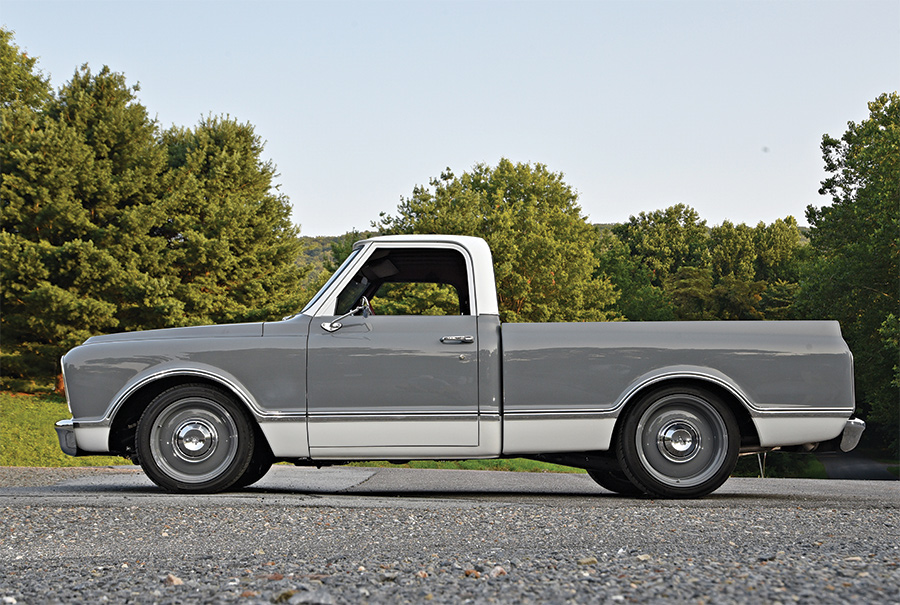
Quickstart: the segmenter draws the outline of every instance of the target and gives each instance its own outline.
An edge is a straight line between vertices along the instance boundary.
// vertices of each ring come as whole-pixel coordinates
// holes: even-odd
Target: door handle
[[[474,336],[468,335],[456,335],[454,336],[444,336],[440,338],[440,342],[444,344],[470,344],[474,342]]]

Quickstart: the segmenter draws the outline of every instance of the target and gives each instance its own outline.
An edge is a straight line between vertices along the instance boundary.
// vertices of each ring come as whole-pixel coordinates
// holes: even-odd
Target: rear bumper
[[[866,425],[863,420],[854,418],[846,420],[843,430],[840,435],[827,441],[809,445],[796,451],[814,452],[818,453],[841,452],[849,452],[856,448],[865,429]],[[787,451],[791,448],[785,448]]]
[[[840,437],[839,447],[841,451],[848,452],[852,450],[857,446],[866,427],[866,423],[862,419],[852,418],[847,421]]]

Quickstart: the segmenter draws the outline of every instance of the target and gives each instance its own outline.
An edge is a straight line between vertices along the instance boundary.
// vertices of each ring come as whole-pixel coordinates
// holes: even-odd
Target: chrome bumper
[[[66,454],[70,456],[79,456],[84,454],[78,449],[74,427],[74,421],[70,419],[58,421],[55,426],[61,449]]]
[[[867,424],[861,419],[852,418],[847,420],[844,428],[840,437],[840,442],[839,447],[841,451],[848,452],[854,449],[858,444]]]

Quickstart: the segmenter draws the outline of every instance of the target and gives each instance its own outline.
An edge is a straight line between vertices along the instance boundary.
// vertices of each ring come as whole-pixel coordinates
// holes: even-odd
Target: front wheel
[[[642,496],[644,492],[627,478],[623,471],[588,469],[587,474],[599,485],[605,489],[624,496]]]
[[[721,486],[730,475],[737,461],[740,439],[738,426],[733,414],[726,404],[713,394],[703,389],[682,386],[662,389],[649,393],[628,410],[615,441],[616,455],[628,479],[649,495],[666,498],[691,498],[705,496]]]
[[[141,416],[136,432],[136,448],[142,468],[152,481],[167,491],[186,493],[211,493],[223,491],[235,485],[248,471],[255,448],[255,437],[252,425],[242,407],[228,394],[216,388],[200,384],[177,386],[164,392],[154,399]]]

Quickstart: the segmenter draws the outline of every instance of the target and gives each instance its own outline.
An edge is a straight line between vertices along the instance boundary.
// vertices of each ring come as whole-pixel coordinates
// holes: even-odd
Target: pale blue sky
[[[900,87],[900,0],[770,1],[339,2],[87,1],[0,0],[0,21],[59,88],[83,62],[97,72],[104,64],[141,86],[139,99],[163,126],[194,126],[203,114],[227,114],[254,125],[280,173],[281,190],[289,196],[303,235],[332,235],[368,227],[381,211],[393,212],[401,198],[448,166],[458,175],[480,162],[495,165],[500,158],[545,164],[578,191],[581,207],[591,222],[622,222],[631,215],[685,202],[710,223],[771,221],[791,214],[805,225],[804,208],[830,202],[816,192],[824,175],[819,145],[823,134],[842,135],[848,121],[865,119],[867,101]]]

